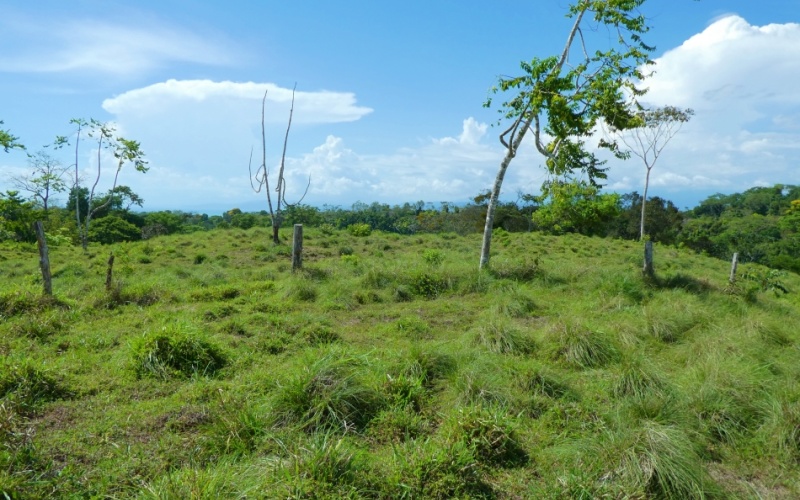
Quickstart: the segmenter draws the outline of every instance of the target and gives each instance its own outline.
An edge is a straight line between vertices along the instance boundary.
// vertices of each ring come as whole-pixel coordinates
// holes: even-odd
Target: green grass
[[[0,281],[0,495],[23,498],[70,497],[163,498],[797,498],[800,491],[800,307],[798,275],[782,277],[789,294],[727,287],[728,264],[678,249],[656,246],[656,278],[644,280],[639,271],[642,250],[638,243],[568,235],[498,233],[490,271],[477,271],[479,235],[431,234],[409,236],[325,227],[307,228],[303,271],[292,273],[288,245],[273,246],[265,228],[218,230],[82,250],[62,245],[50,249],[55,297],[42,297],[36,247],[4,244]],[[112,288],[104,288],[108,251],[116,256]]]

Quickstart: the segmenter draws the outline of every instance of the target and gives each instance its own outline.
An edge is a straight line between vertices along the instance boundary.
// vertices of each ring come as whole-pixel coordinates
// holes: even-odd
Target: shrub
[[[352,236],[359,237],[365,237],[370,235],[372,230],[371,226],[366,223],[356,223],[348,226],[347,230]]]
[[[163,327],[160,331],[146,334],[132,345],[132,364],[137,377],[148,376],[163,379],[174,377],[182,378],[198,375],[204,376],[213,375],[227,364],[227,359],[218,347],[181,325],[171,325]]]
[[[438,250],[434,249],[428,249],[423,252],[422,256],[424,261],[428,264],[432,266],[436,266],[441,264],[444,260],[444,256],[442,252]]]

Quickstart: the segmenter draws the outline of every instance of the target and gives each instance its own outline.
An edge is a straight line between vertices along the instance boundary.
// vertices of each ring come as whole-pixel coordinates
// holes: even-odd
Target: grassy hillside
[[[646,283],[640,275],[640,244],[596,238],[497,233],[492,273],[477,273],[479,236],[434,235],[408,236],[380,233],[358,238],[345,232],[306,229],[304,272],[292,275],[288,246],[272,247],[266,228],[177,235],[109,247],[93,246],[87,254],[68,246],[52,248],[55,300],[41,299],[36,246],[0,246],[0,489],[13,498],[64,496],[171,498],[568,498],[732,498],[797,498],[800,494],[800,283],[797,275],[774,276],[759,267],[739,268],[753,277],[731,290],[726,263],[677,249],[656,246],[656,279]],[[109,293],[103,288],[109,250],[115,251],[115,285]],[[777,296],[768,288],[779,283],[792,293]]]

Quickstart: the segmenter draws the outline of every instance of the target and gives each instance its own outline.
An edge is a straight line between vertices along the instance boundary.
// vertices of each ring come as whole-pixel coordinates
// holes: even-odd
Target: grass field
[[[12,498],[80,497],[161,498],[799,498],[800,487],[800,277],[769,275],[764,268],[739,266],[753,278],[728,286],[729,264],[674,248],[656,246],[656,279],[641,276],[641,244],[586,237],[496,232],[491,272],[477,272],[479,236],[371,234],[357,238],[347,232],[306,228],[304,271],[291,273],[289,246],[272,246],[265,227],[159,237],[147,241],[81,250],[65,246],[51,248],[54,299],[42,299],[36,246],[0,246],[0,491]],[[106,262],[112,249],[116,257],[113,289],[105,291]],[[776,282],[791,292],[773,294]]]

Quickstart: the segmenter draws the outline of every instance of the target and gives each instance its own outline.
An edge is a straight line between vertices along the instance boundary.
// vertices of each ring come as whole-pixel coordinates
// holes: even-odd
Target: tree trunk
[[[738,252],[733,254],[732,262],[731,265],[731,269],[729,278],[729,282],[731,285],[735,284],[736,278],[736,274],[738,262]]]
[[[302,224],[294,224],[292,256],[292,272],[298,271],[302,269],[302,259],[303,237],[303,228]]]
[[[45,295],[52,295],[52,279],[49,260],[49,252],[46,242],[45,235],[42,223],[39,221],[34,222],[34,230],[36,234],[40,258],[40,267],[43,279],[43,290]]]
[[[111,252],[109,258],[107,268],[106,280],[105,285],[105,290],[110,291],[112,287],[113,270],[114,258],[113,252]]]
[[[644,253],[644,260],[643,273],[647,276],[653,276],[654,272],[653,259],[653,242],[649,240],[645,242]]]
[[[484,229],[479,266],[479,270],[488,267],[490,259],[490,250],[494,219],[495,212],[505,174],[510,163],[515,156],[518,148],[531,125],[531,118],[523,122],[517,122],[517,124],[522,124],[522,128],[516,132],[517,136],[512,135],[512,139],[506,149],[506,154],[502,161],[493,186],[487,210],[486,220]],[[518,125],[514,125],[508,130],[512,130]]]
[[[642,205],[640,225],[640,241],[644,240],[645,234],[645,210],[649,185],[649,179],[652,167],[648,167],[646,175],[646,180],[643,197],[642,198]]]
[[[488,205],[482,243],[479,267],[481,269],[488,266],[490,258],[490,250],[494,219],[495,212],[505,174],[510,163],[514,156],[509,150],[502,162],[494,183]]]

